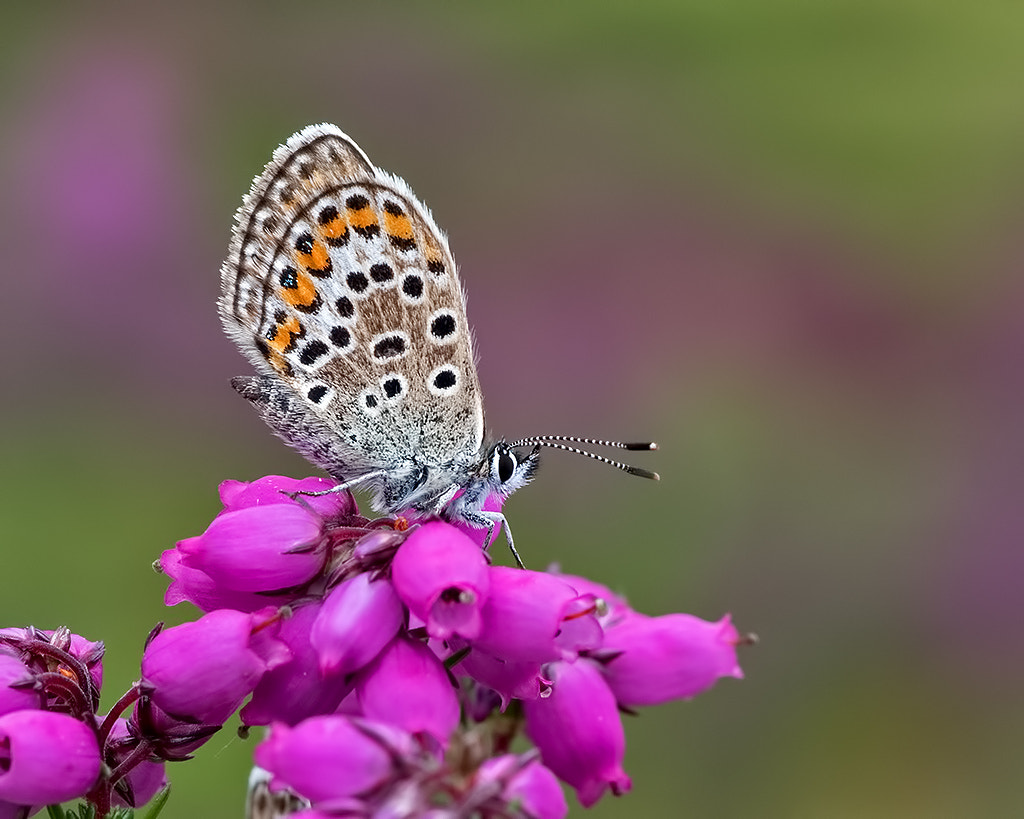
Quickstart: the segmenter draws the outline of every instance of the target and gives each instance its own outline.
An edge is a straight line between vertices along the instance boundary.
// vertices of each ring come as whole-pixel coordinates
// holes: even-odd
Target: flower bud
[[[145,758],[130,770],[115,791],[115,803],[128,807],[135,807],[147,804],[167,783],[164,761],[155,762]],[[115,766],[124,760],[136,747],[140,740],[137,736],[133,736],[125,719],[119,718],[115,722],[108,738],[107,748],[112,757],[112,761]],[[127,791],[131,796],[130,800],[122,797],[117,791]]]
[[[391,583],[384,579],[372,580],[370,573],[364,572],[352,577],[332,589],[325,599],[311,628],[310,641],[318,656],[321,670],[325,673],[349,674],[360,669],[376,657],[395,636],[403,623],[403,609]]]
[[[162,552],[159,569],[172,580],[164,596],[164,605],[171,606],[187,601],[206,613],[221,609],[231,609],[244,612],[253,612],[270,605],[278,604],[283,605],[290,601],[288,597],[230,590],[219,584],[201,570],[192,568],[184,563],[184,554],[176,548]]]
[[[497,693],[500,698],[500,710],[504,713],[511,699],[528,700],[546,694],[550,686],[548,681],[543,677],[541,664],[534,662],[516,662],[499,659],[478,648],[472,648],[469,652],[453,669],[457,675],[466,675]],[[458,651],[464,644],[460,641],[451,641],[451,647]]]

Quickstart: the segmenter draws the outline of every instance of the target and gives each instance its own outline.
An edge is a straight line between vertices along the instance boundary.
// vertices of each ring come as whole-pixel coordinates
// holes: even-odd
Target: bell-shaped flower
[[[356,675],[356,691],[362,712],[367,718],[393,725],[409,733],[428,732],[444,746],[458,723],[460,710],[457,696],[447,671],[432,651],[422,643],[400,636],[391,643],[372,663]]]
[[[501,796],[505,802],[532,819],[561,819],[569,812],[563,791],[555,775],[537,760],[513,755],[505,755],[485,760],[478,770],[475,783],[478,787],[493,782],[502,786]]]
[[[256,686],[251,699],[241,710],[241,719],[244,725],[267,725],[274,721],[294,725],[308,717],[332,713],[350,689],[342,672],[323,673],[318,653],[311,643],[311,631],[321,611],[321,605],[310,604],[295,608],[292,616],[282,621],[276,636],[289,648],[290,659],[268,670]]]
[[[0,716],[0,800],[21,805],[35,805],[57,803],[85,795],[97,780],[101,765],[100,750],[93,727],[65,714],[38,710],[20,710]]]
[[[601,629],[593,614],[592,598],[581,600],[575,589],[559,577],[547,573],[499,566],[490,566],[490,589],[482,611],[482,628],[472,645],[500,659],[513,662],[545,662],[557,659],[574,657],[580,649],[595,648],[601,643]]]
[[[717,622],[709,622],[688,614],[680,613],[654,617],[634,613],[607,630],[604,643],[597,657],[608,654],[612,658],[604,663],[601,669],[619,704],[624,707],[654,705],[677,699],[691,698],[711,687],[722,676],[742,678],[743,674],[737,661],[736,648],[741,639],[728,614]]]
[[[214,611],[195,621],[163,630],[148,643],[142,657],[142,677],[155,705],[171,716],[196,723],[222,724],[251,692],[267,670],[286,661],[289,656],[288,648],[269,633],[276,630],[269,627],[279,618],[275,609],[265,609],[251,614],[228,610]]]
[[[202,571],[220,587],[238,592],[270,592],[300,586],[315,577],[324,565],[327,555],[327,540],[324,534],[323,521],[316,513],[296,502],[289,502],[247,507],[220,513],[202,535],[181,541],[176,546],[183,555],[184,566]]]
[[[411,738],[391,728],[380,732],[360,719],[331,715],[310,718],[293,727],[280,723],[273,724],[266,739],[257,746],[254,752],[255,763],[273,774],[271,789],[287,787],[314,803],[358,795],[378,788],[397,773],[395,759],[410,751],[412,744]]]
[[[346,675],[358,670],[373,660],[396,635],[403,622],[403,607],[391,583],[384,579],[373,579],[370,573],[362,572],[346,580],[330,591],[320,607],[311,628],[310,642],[318,657],[321,670],[326,674]]]
[[[206,613],[221,609],[231,609],[244,612],[253,612],[271,605],[285,605],[291,600],[289,596],[277,596],[227,589],[201,570],[192,568],[184,563],[184,555],[177,547],[163,552],[159,562],[160,570],[172,580],[165,593],[164,604],[170,606],[187,601]]]
[[[391,564],[392,580],[399,596],[414,615],[423,621],[430,636],[441,639],[456,635],[469,639],[476,637],[481,627],[481,609],[488,593],[489,584],[488,561],[479,546],[450,524],[436,521],[420,525],[399,548]]]
[[[633,611],[624,597],[612,591],[609,587],[583,576],[562,573],[556,571],[554,574],[575,588],[580,595],[590,595],[597,603],[597,616],[602,627],[606,629],[623,617],[628,616]]]
[[[325,520],[335,520],[356,514],[355,500],[349,491],[335,492],[331,491],[337,484],[330,480],[318,477],[295,479],[283,476],[270,475],[251,482],[227,480],[220,484],[219,495],[226,512],[256,506],[285,503],[298,503],[304,505]],[[324,492],[329,494],[301,494]],[[297,498],[290,497],[297,494]]]
[[[625,746],[625,737],[615,698],[596,665],[582,658],[573,663],[565,662],[552,663],[547,669],[553,680],[550,697],[523,702],[527,734],[541,752],[543,763],[561,779],[576,789],[579,800],[586,807],[595,804],[609,787],[618,796],[631,788],[631,781],[622,768]]]
[[[500,659],[474,646],[452,670],[459,676],[466,675],[492,690],[500,697],[500,711],[505,711],[511,699],[526,700],[533,699],[546,694],[551,682],[543,677],[541,664],[536,662],[517,662]],[[453,640],[448,644],[456,652],[465,647],[463,641]]]

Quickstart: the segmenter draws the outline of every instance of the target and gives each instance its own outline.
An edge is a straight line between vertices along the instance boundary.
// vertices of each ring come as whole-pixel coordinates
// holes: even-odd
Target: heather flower
[[[593,615],[593,600],[588,597],[582,601],[573,587],[557,576],[545,573],[492,565],[490,569],[490,589],[482,611],[482,629],[472,642],[475,647],[503,660],[513,662],[545,662],[557,659],[574,657],[580,648],[597,647],[602,639],[600,627]]]
[[[736,647],[741,638],[727,615],[717,622],[709,622],[687,614],[676,614],[654,617],[633,613],[605,631],[605,643],[596,657],[610,657],[600,668],[620,706],[629,707],[660,704],[677,699],[689,699],[708,689],[722,676],[743,677],[736,656]]]
[[[161,560],[172,580],[167,602],[189,599],[211,612],[192,626],[206,635],[151,643],[144,658],[142,695],[129,726],[163,759],[179,759],[203,742],[252,691],[241,715],[244,724],[270,724],[270,735],[257,751],[257,761],[273,774],[273,788],[290,788],[312,804],[296,816],[455,817],[470,811],[486,819],[519,815],[540,819],[557,819],[567,812],[558,779],[574,787],[582,804],[592,805],[607,791],[624,794],[631,784],[622,766],[626,742],[618,709],[694,696],[722,676],[741,676],[734,650],[741,640],[727,618],[712,624],[687,615],[645,617],[605,586],[580,576],[492,566],[482,546],[486,531],[426,517],[410,529],[405,518],[370,520],[360,517],[348,492],[306,496],[334,485],[324,480],[296,481],[275,476],[251,483],[226,482],[220,486],[224,509],[202,535],[181,542]],[[506,753],[517,729],[522,725],[538,749],[519,757]],[[496,716],[516,702],[526,721]],[[484,508],[500,509],[500,496]]]
[[[568,813],[568,806],[556,776],[536,759],[505,755],[485,760],[478,770],[476,782],[477,788],[493,781],[501,788],[501,799],[533,819],[560,819]]]
[[[56,803],[82,796],[93,786],[99,776],[101,763],[100,751],[94,730],[79,720],[65,714],[46,711],[25,709],[0,716],[0,800],[21,805],[34,805]]]
[[[287,660],[290,654],[284,644],[267,634],[267,627],[277,614],[272,608],[251,614],[222,609],[205,615],[200,620],[160,631],[148,644],[142,657],[142,676],[155,704],[170,716],[196,723],[223,723],[252,691],[267,670]]]
[[[395,763],[396,757],[409,752],[412,746],[412,737],[390,729],[387,733],[372,730],[362,720],[341,716],[321,716],[308,719],[294,727],[279,723],[272,724],[268,737],[255,749],[255,763],[275,776],[270,786],[289,787],[301,796],[316,802],[360,795],[378,787],[399,772]]]
[[[451,526],[441,522],[430,522],[417,527],[399,548],[391,564],[392,581],[399,596],[415,616],[425,623],[427,632],[433,637],[443,639],[456,635],[469,639],[475,638],[481,630],[481,612],[490,584],[487,559],[479,546]]]
[[[182,553],[184,566],[201,571],[219,586],[230,591],[251,592],[268,592],[300,586],[313,578],[323,566],[326,558],[326,542],[321,518],[309,509],[297,503],[279,503],[238,509],[219,514],[203,534],[178,542],[177,549]]]
[[[324,520],[339,520],[357,514],[354,499],[350,492],[331,492],[321,495],[311,494],[330,491],[337,483],[328,479],[317,477],[301,479],[273,475],[264,477],[252,482],[244,482],[229,480],[222,482],[219,488],[219,495],[225,512],[262,505],[299,503],[310,509]]]
[[[187,601],[206,613],[221,609],[230,609],[245,612],[253,612],[273,604],[285,605],[290,598],[286,596],[275,596],[227,589],[201,570],[185,565],[185,554],[176,547],[162,553],[159,563],[160,570],[172,580],[165,593],[164,604],[170,606]]]
[[[520,662],[503,660],[478,649],[473,649],[462,641],[451,641],[450,645],[457,652],[470,648],[452,670],[459,674],[465,674],[497,694],[499,698],[501,711],[505,710],[512,699],[527,700],[546,695],[550,688],[550,681],[544,677],[541,663],[528,661]]]
[[[369,572],[362,572],[346,580],[331,590],[317,610],[317,615],[310,630],[310,643],[316,651],[321,671],[325,674],[348,674],[358,670],[375,658],[396,635],[403,622],[403,609],[391,583],[381,578],[374,579]]]
[[[441,662],[431,650],[421,642],[400,636],[356,677],[356,692],[359,704],[365,717],[392,725],[410,733],[424,731],[432,735],[441,745],[446,745],[459,720],[459,703],[451,679]]]
[[[256,686],[252,697],[240,712],[244,725],[265,725],[277,720],[293,725],[310,716],[331,713],[352,687],[346,683],[344,672],[323,673],[319,656],[310,639],[314,622],[318,619],[322,607],[314,603],[296,608],[291,616],[280,623],[276,637],[287,646],[290,658],[266,671]]]
[[[563,662],[550,664],[548,671],[553,681],[550,697],[523,702],[526,719],[526,733],[540,750],[543,763],[561,779],[575,788],[580,802],[586,807],[593,806],[609,787],[615,795],[620,795],[630,789],[632,783],[622,767],[625,748],[625,737],[615,698],[596,665],[583,658],[573,663]]]

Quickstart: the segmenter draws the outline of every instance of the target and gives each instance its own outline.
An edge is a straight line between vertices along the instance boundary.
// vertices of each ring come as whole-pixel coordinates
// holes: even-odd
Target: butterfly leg
[[[315,497],[339,493],[347,490],[369,480],[387,475],[386,470],[377,470],[343,482],[329,489],[320,491],[299,491],[292,493],[288,493],[293,499],[298,496],[310,496]]]
[[[467,518],[468,522],[487,527],[487,533],[484,543],[484,549],[487,550],[496,538],[495,528],[503,530],[510,550],[518,567],[522,569],[526,568],[514,545],[513,539],[507,519],[502,513],[479,510],[471,517]]]

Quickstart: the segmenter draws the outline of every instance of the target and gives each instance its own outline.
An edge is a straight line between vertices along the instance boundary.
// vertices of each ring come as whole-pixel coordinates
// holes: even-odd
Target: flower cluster
[[[267,815],[258,799],[284,800],[301,819],[347,816],[473,816],[558,819],[568,812],[560,781],[573,786],[582,805],[629,790],[621,712],[699,694],[723,676],[741,676],[735,649],[743,640],[727,618],[711,623],[682,613],[648,618],[606,587],[582,577],[492,565],[482,543],[484,532],[434,519],[367,519],[359,514],[352,496],[327,480],[268,477],[251,483],[225,482],[219,490],[224,507],[202,535],[181,541],[159,560],[170,580],[166,603],[191,602],[205,614],[193,622],[151,632],[142,655],[140,678],[105,715],[97,714],[104,647],[61,629],[49,633],[30,628],[0,630],[0,819],[24,819],[44,805],[84,796],[102,819],[117,806],[141,806],[165,786],[164,762],[189,759],[239,708],[243,726],[270,726],[255,751],[256,768],[250,787],[250,816]],[[510,750],[520,731],[536,746],[522,754]]]
[[[414,816],[473,811],[480,816],[561,817],[567,810],[557,779],[572,785],[583,805],[592,805],[608,790],[621,795],[631,784],[622,766],[625,742],[619,711],[697,695],[723,676],[741,677],[735,649],[742,640],[727,617],[714,624],[683,614],[647,618],[607,588],[578,576],[493,566],[480,546],[481,532],[438,520],[365,519],[347,491],[318,495],[334,485],[316,477],[299,481],[273,476],[251,483],[225,482],[220,491],[223,508],[205,532],[164,553],[160,565],[172,580],[165,602],[190,601],[206,613],[197,621],[163,631],[152,639],[143,658],[142,692],[149,728],[165,728],[168,719],[184,734],[180,750],[191,751],[204,728],[217,727],[251,694],[240,713],[244,726],[270,725],[268,736],[255,750],[256,763],[268,773],[271,790],[289,789],[311,805],[298,816]],[[537,748],[516,756],[508,747],[521,728]]]
[[[112,805],[133,806],[149,801],[166,783],[163,764],[129,721],[118,716],[133,697],[122,698],[122,704],[103,717],[97,714],[102,680],[103,644],[90,641],[63,628],[52,631],[40,631],[30,627],[0,629],[0,818],[21,819],[45,805],[87,796],[103,816]]]

